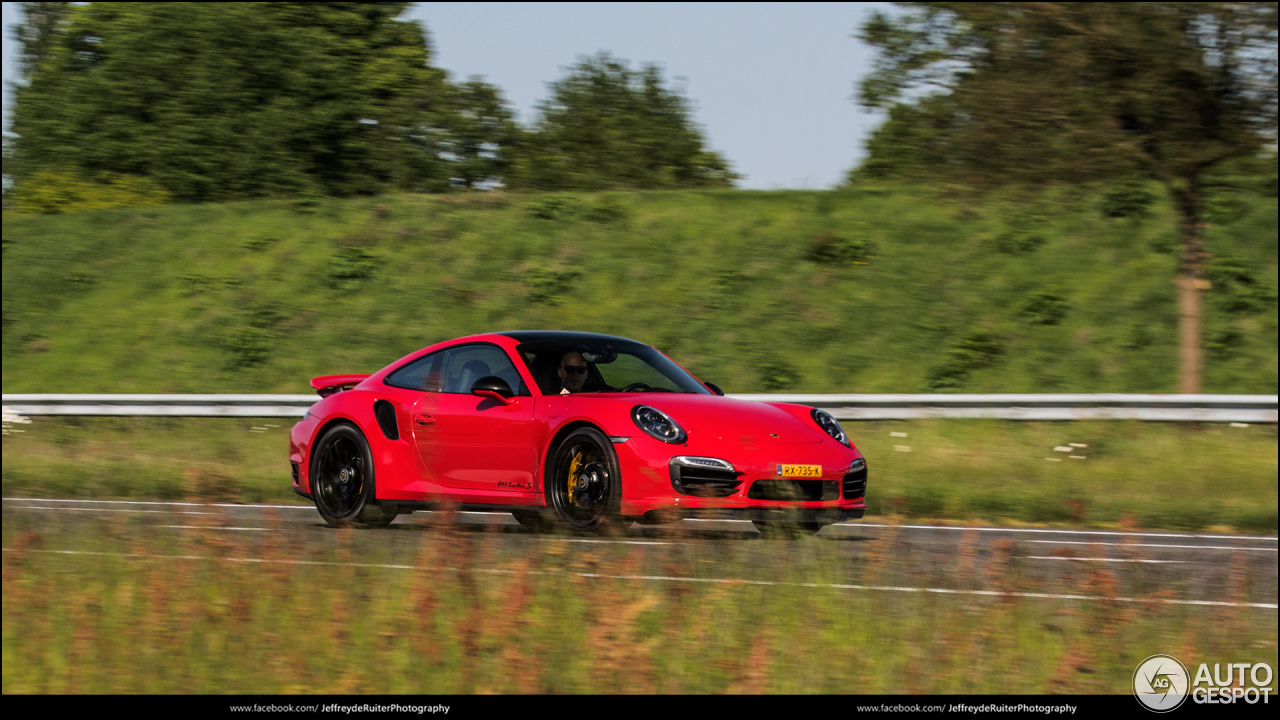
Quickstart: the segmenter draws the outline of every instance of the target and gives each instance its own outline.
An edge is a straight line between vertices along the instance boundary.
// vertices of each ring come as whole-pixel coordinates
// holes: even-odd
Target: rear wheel
[[[330,427],[316,444],[312,455],[311,490],[319,514],[329,526],[386,527],[397,517],[394,509],[385,509],[375,504],[375,482],[373,461],[367,441],[355,426],[344,423]]]
[[[619,465],[611,443],[603,434],[593,428],[581,428],[571,433],[555,450],[546,480],[548,504],[554,512],[558,522],[573,530],[604,532],[622,530],[625,524],[620,515],[621,497],[621,481]]]
[[[796,537],[814,535],[829,523],[814,521],[805,521],[753,520],[753,526],[763,535],[771,537]]]

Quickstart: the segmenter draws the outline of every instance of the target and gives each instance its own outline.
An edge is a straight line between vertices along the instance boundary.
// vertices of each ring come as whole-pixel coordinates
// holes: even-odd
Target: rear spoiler
[[[347,374],[345,375],[338,375],[322,376],[311,379],[310,384],[322,398],[352,387],[371,376],[367,374]]]

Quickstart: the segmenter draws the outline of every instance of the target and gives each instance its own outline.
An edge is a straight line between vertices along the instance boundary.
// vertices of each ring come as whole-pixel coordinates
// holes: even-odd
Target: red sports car
[[[865,460],[830,413],[800,405],[727,399],[715,384],[703,383],[651,346],[625,338],[577,332],[521,331],[476,335],[443,342],[411,354],[370,375],[340,375],[315,378],[310,382],[322,398],[290,432],[293,491],[313,501],[328,525],[386,526],[399,514],[440,507],[510,511],[520,523],[537,529],[556,524],[579,530],[597,530],[699,517],[749,518],[762,530],[814,531],[842,519],[863,517],[867,470]]]

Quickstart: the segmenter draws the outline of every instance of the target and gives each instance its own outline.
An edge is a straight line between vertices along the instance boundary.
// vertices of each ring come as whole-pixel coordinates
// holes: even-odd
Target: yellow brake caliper
[[[584,453],[578,453],[572,460],[568,475],[568,496],[570,504],[574,504],[574,493],[578,478],[578,472],[581,465]]]

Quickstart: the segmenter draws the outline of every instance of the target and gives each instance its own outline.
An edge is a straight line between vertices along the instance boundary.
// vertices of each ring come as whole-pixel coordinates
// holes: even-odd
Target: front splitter
[[[845,520],[863,518],[866,508],[845,509],[835,508],[805,509],[795,508],[670,508],[650,511],[637,520],[642,524],[662,524],[691,518],[700,519],[746,520],[751,521],[814,522],[833,523]]]

